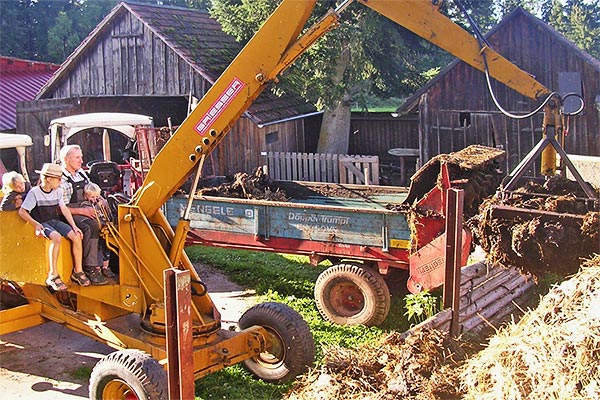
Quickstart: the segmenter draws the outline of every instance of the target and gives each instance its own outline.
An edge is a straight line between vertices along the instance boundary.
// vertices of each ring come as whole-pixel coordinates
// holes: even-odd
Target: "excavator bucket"
[[[552,273],[562,276],[577,273],[582,259],[600,251],[600,212],[598,212],[598,195],[595,200],[589,198],[577,182],[571,181],[560,175],[556,175],[539,184],[530,180],[512,192],[499,191],[497,195],[485,201],[480,208],[480,213],[467,223],[474,234],[474,240],[487,252],[489,260],[508,266],[514,266],[537,277]]]

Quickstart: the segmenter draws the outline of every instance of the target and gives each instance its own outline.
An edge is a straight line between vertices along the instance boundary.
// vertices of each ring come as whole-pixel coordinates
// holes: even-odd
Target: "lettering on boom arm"
[[[225,89],[200,120],[194,129],[201,135],[205,135],[209,128],[214,122],[223,112],[226,108],[241,91],[247,85],[239,79],[234,77],[232,81]]]

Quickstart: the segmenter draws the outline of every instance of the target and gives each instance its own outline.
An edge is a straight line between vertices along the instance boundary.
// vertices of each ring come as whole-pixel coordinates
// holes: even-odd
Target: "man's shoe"
[[[104,285],[108,284],[108,279],[101,274],[100,268],[94,267],[84,267],[83,269],[86,274],[90,280],[91,284],[97,286]]]

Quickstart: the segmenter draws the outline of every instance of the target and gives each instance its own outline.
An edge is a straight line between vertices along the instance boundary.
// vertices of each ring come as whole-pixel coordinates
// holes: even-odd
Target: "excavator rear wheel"
[[[389,312],[391,301],[389,289],[383,277],[371,269],[360,264],[346,263],[332,266],[320,274],[315,284],[314,294],[318,310],[325,319],[331,322],[342,325],[360,325],[375,326],[381,324],[385,319]]]
[[[292,380],[298,375],[307,371],[314,361],[315,347],[313,338],[307,324],[299,314],[285,304],[273,302],[269,302],[256,305],[245,312],[239,320],[240,329],[246,329],[252,326],[262,326],[267,332],[267,347],[264,352],[244,361],[245,367],[256,376],[270,383],[284,383]]]
[[[139,350],[128,349],[109,354],[97,363],[92,371],[90,379],[89,392],[91,400],[168,400],[168,386],[166,372],[158,362],[148,354]]]

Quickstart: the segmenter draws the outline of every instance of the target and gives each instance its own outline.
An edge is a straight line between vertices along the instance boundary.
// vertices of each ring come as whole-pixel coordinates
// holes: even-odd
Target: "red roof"
[[[22,101],[33,100],[41,87],[49,80],[52,75],[59,67],[59,65],[20,59],[9,57],[0,57],[0,130],[8,130],[15,129],[16,125],[16,103]]]

